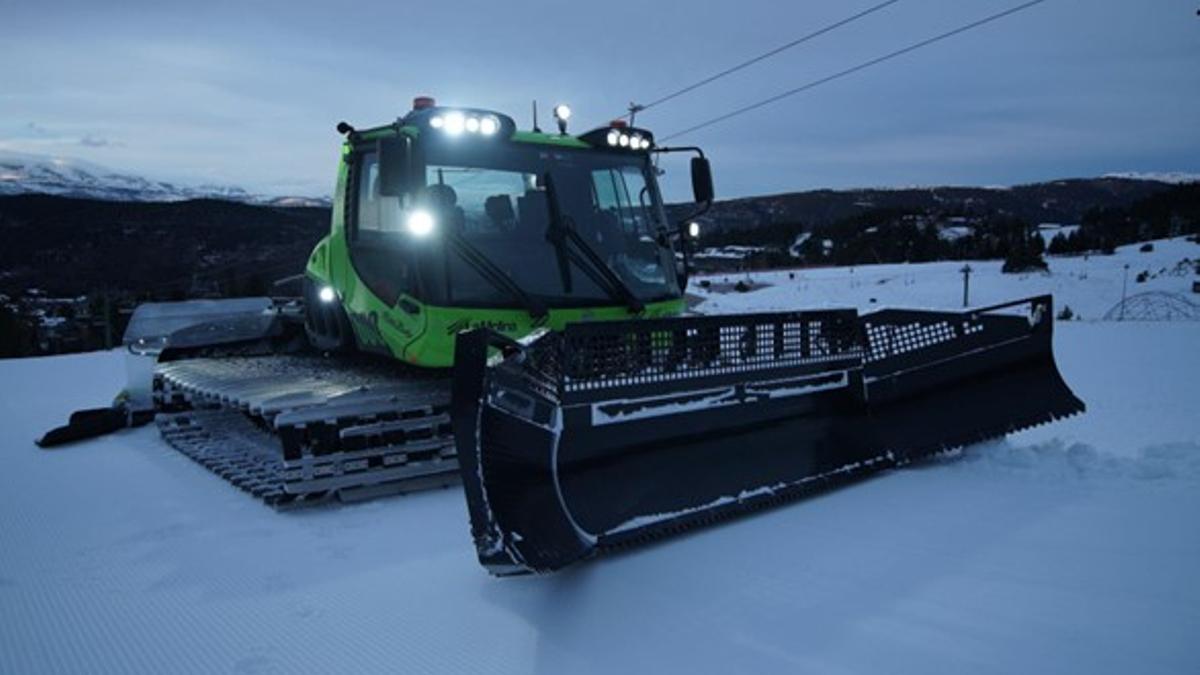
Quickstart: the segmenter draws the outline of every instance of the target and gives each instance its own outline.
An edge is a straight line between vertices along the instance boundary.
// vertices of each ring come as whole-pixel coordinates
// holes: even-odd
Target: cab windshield
[[[556,246],[548,237],[552,222],[551,194],[557,199],[561,226],[575,230],[639,300],[647,302],[679,296],[672,251],[659,243],[658,233],[666,228],[665,214],[645,157],[510,143],[500,151],[481,152],[441,146],[426,149],[423,187],[413,204],[432,205],[436,227],[452,228],[510,277],[529,295],[559,306],[615,305],[611,294],[577,266],[568,270],[566,285]],[[461,257],[447,251],[442,290],[449,305],[511,306],[512,298]],[[552,175],[553,191],[547,191],[547,174]]]

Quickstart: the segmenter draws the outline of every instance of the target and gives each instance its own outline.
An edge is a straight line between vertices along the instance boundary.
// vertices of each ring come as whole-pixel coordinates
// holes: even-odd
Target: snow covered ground
[[[895,264],[801,269],[782,271],[701,275],[694,280],[690,291],[706,299],[700,310],[709,313],[791,310],[801,303],[805,306],[854,306],[864,312],[887,306],[961,309],[963,296],[963,261],[914,264]],[[1153,291],[1177,293],[1200,306],[1200,295],[1191,293],[1192,282],[1200,280],[1194,265],[1200,258],[1200,245],[1181,238],[1151,242],[1154,250],[1142,253],[1138,244],[1119,248],[1114,256],[1048,257],[1049,273],[1001,274],[1002,261],[970,261],[969,299],[972,306],[990,305],[1028,296],[1052,292],[1058,311],[1066,304],[1082,320],[1099,320],[1122,299],[1122,285],[1128,264],[1127,296]],[[772,284],[771,288],[744,295],[706,292],[698,283],[706,278],[714,284],[748,278],[756,283]],[[1146,281],[1137,283],[1137,274],[1147,272]]]
[[[1127,249],[1110,258],[1051,260],[1051,276],[1003,277],[995,263],[973,263],[972,302],[982,304],[1050,290],[1086,319],[1056,325],[1056,352],[1065,378],[1090,407],[1087,414],[964,451],[957,456],[894,471],[832,493],[544,577],[493,579],[478,566],[469,538],[465,502],[455,489],[323,510],[276,514],[162,444],[151,427],[48,452],[38,450],[30,440],[75,408],[106,403],[123,378],[120,356],[107,353],[0,362],[0,673],[78,672],[774,672],[1175,673],[1200,671],[1200,523],[1200,322],[1122,323],[1096,321],[1119,299],[1123,264],[1130,263],[1130,289],[1189,293],[1194,274],[1161,276],[1136,286],[1132,275],[1200,257],[1200,245],[1159,241],[1153,254]],[[748,294],[710,294],[700,310],[729,311],[849,304],[865,309],[884,304],[953,307],[961,304],[960,262],[754,275],[774,285]]]

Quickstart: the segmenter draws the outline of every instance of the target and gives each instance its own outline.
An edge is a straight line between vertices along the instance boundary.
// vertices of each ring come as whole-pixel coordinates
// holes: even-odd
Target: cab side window
[[[357,203],[357,231],[378,231],[380,218],[379,207],[378,180],[378,159],[376,153],[371,152],[362,154],[359,166]]]
[[[615,168],[592,171],[592,188],[594,207],[601,213],[606,214],[619,225],[622,231],[628,235],[647,235],[654,232],[653,213],[649,206],[650,202],[649,187],[644,174],[636,167]]]
[[[380,194],[378,156],[374,151],[359,152],[353,170],[353,186],[350,192],[351,199],[349,236],[351,261],[358,276],[372,293],[389,306],[396,304],[401,293],[411,292],[410,272],[412,264],[412,257],[408,239],[400,227],[403,204],[401,197],[388,197]]]

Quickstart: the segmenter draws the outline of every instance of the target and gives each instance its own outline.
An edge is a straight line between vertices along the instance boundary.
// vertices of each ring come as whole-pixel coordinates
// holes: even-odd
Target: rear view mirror
[[[707,159],[703,157],[693,157],[691,161],[691,178],[695,203],[709,203],[715,198],[710,165]]]
[[[406,191],[409,177],[410,141],[406,135],[381,139],[377,143],[379,170],[379,192],[381,196],[396,197],[403,195]]]

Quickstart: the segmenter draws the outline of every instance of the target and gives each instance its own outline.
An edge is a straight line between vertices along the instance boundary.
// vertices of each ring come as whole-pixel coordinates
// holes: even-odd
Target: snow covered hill
[[[1200,244],[1158,241],[1150,254],[1128,246],[1111,258],[1051,259],[1051,275],[1012,276],[973,261],[972,302],[982,304],[1050,290],[1085,317],[1056,324],[1055,349],[1063,376],[1089,407],[1085,414],[867,480],[837,491],[543,577],[491,579],[475,561],[464,500],[456,488],[324,510],[274,513],[163,444],[152,426],[45,453],[29,440],[76,408],[104,404],[122,381],[122,360],[115,352],[1,362],[0,451],[0,672],[264,672],[639,673],[687,672],[954,673],[1180,673],[1200,671],[1200,587],[1194,576],[1200,561],[1200,376],[1200,322],[1107,322],[1099,319],[1119,298],[1124,264],[1130,264],[1130,295],[1141,287],[1187,295],[1196,273],[1171,273],[1175,260],[1200,258]],[[749,293],[702,290],[701,311],[740,311],[818,305],[954,307],[961,303],[961,262],[756,274],[767,286]],[[1142,267],[1169,270],[1137,286],[1132,275]]]
[[[303,197],[272,197],[252,194],[239,187],[216,185],[186,185],[149,179],[141,176],[116,171],[100,165],[76,159],[4,151],[0,151],[0,195],[35,193],[118,201],[176,201],[205,198],[284,206],[328,206],[328,199]]]
[[[1104,178],[1115,178],[1135,180],[1153,181],[1179,185],[1184,184],[1200,182],[1200,174],[1183,172],[1117,172],[1113,173],[1105,174]]]

